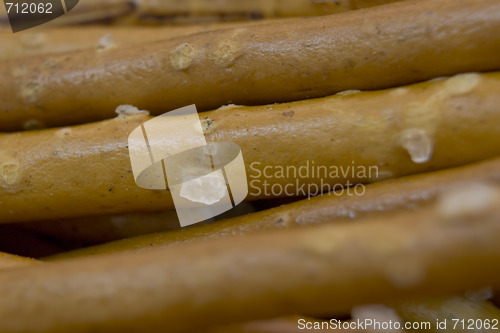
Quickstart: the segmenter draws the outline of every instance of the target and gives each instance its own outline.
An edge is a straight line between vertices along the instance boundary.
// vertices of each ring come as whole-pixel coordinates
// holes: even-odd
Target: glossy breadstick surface
[[[153,331],[168,328],[169,332],[188,332],[230,322],[260,319],[305,312],[331,313],[348,311],[355,305],[391,302],[418,296],[439,295],[498,283],[500,269],[497,264],[500,259],[500,192],[492,186],[480,191],[469,192],[466,187],[444,197],[435,206],[418,211],[366,219],[358,223],[319,226],[189,244],[179,247],[134,254],[118,254],[64,261],[0,273],[0,328],[2,332],[120,332]],[[474,200],[480,194],[484,201]]]
[[[500,94],[500,77],[498,73],[484,75],[474,74],[460,75],[447,79],[382,91],[335,95],[327,98],[266,106],[246,107],[225,107],[200,115],[208,142],[225,141],[239,145],[245,162],[249,189],[248,200],[275,196],[265,184],[283,188],[279,196],[304,196],[318,194],[321,186],[325,188],[360,183],[369,183],[396,177],[456,166],[500,155]],[[116,213],[158,211],[173,207],[169,191],[141,189],[134,183],[127,146],[127,138],[131,131],[150,118],[142,114],[120,116],[112,120],[73,127],[0,135],[0,221],[4,223]],[[275,172],[279,168],[307,168],[321,166],[345,171],[326,175],[310,172],[306,178],[292,172],[282,175]],[[310,194],[306,187],[314,183]],[[352,172],[361,168],[362,173]]]
[[[132,104],[157,114],[195,103],[200,110],[206,110],[230,103],[251,105],[290,101],[323,96],[347,89],[380,89],[468,71],[484,71],[500,69],[500,34],[500,3],[495,0],[422,0],[418,1],[404,1],[372,8],[327,16],[212,31],[146,44],[100,50],[92,50],[9,61],[0,63],[0,130],[15,130],[32,123],[48,126],[75,124],[112,117],[114,109],[121,104]]]

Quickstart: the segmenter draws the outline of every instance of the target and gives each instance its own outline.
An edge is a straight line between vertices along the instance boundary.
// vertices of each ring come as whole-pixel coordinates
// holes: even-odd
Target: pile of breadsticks
[[[82,0],[73,11],[47,25],[12,34],[3,15],[0,19],[0,266],[0,332],[349,332],[500,332],[500,0],[212,0],[166,1]],[[127,140],[132,131],[157,115],[195,103],[206,141],[237,143],[244,159],[249,190],[245,202],[224,215],[181,229],[170,190],[146,190],[135,184]],[[178,150],[182,143],[174,140],[161,143]],[[304,176],[300,170],[318,170]]]

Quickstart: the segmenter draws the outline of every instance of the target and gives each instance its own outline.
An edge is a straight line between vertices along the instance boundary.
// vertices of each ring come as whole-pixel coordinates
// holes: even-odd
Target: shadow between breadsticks
[[[495,0],[423,0],[419,1],[404,1],[361,10],[321,17],[296,19],[267,24],[211,31],[152,43],[107,49],[102,52],[94,50],[72,52],[4,62],[0,64],[0,130],[18,130],[33,123],[49,127],[88,122],[112,117],[114,108],[121,104],[132,104],[157,114],[195,103],[203,111],[229,103],[252,105],[291,101],[324,96],[348,89],[374,90],[422,81],[440,76],[472,71],[486,71],[500,69],[500,3]]]
[[[331,193],[263,211],[249,214],[205,225],[199,225],[171,231],[139,236],[58,254],[45,258],[45,260],[56,260],[120,252],[135,252],[148,251],[153,248],[160,247],[169,247],[189,242],[211,239],[229,238],[234,236],[276,229],[285,229],[323,223],[350,223],[365,217],[388,212],[393,213],[404,211],[410,212],[434,204],[439,196],[449,192],[455,191],[457,187],[468,186],[473,189],[482,184],[500,185],[500,157],[492,160],[447,170],[396,179],[368,185],[362,196],[353,196],[341,191]]]
[[[116,332],[153,331],[168,326],[169,332],[188,332],[230,322],[261,319],[299,313],[344,313],[356,305],[394,302],[415,297],[438,296],[498,284],[500,273],[498,263],[500,259],[500,191],[498,186],[488,186],[480,190],[469,191],[467,187],[442,196],[436,204],[421,210],[366,218],[357,223],[333,224],[269,232],[225,239],[209,240],[141,253],[114,254],[69,260],[6,271],[0,274],[0,331],[5,332]]]
[[[244,2],[236,0],[210,1],[204,0],[192,0],[179,2],[174,0],[159,1],[143,0],[138,3],[137,11],[139,16],[175,17],[198,18],[208,17],[224,19],[225,17],[242,18],[258,18],[263,17],[267,18],[280,17],[309,16],[314,16],[331,14],[355,9],[366,8],[387,3],[394,2],[400,0],[351,0],[324,2],[317,2],[306,0],[261,0],[248,2]]]
[[[52,239],[41,236],[22,229],[18,225],[0,224],[0,251],[13,254],[24,257],[35,258],[44,257],[65,251],[69,248],[73,249],[76,247],[63,246],[63,244],[58,244]]]
[[[162,212],[127,214],[95,216],[69,219],[38,221],[16,224],[23,229],[38,234],[50,237],[59,241],[85,245],[94,245],[150,233],[176,229],[180,228],[179,221],[175,210],[168,210]]]
[[[236,0],[212,1],[203,0],[175,1],[101,0],[87,0],[81,3],[67,14],[55,21],[50,22],[50,26],[72,25],[86,23],[100,23],[124,25],[137,25],[143,23],[149,24],[154,23],[182,23],[180,24],[219,21],[252,20],[263,18],[325,15],[374,6],[402,0],[348,0],[318,3],[307,0],[264,0],[245,2]]]
[[[78,218],[72,218],[57,220],[36,221],[17,224],[19,228],[63,242],[63,244],[71,243],[90,246],[141,235],[177,229],[181,228],[176,211],[174,209],[160,212],[93,216]],[[203,222],[203,224],[255,212],[255,207],[250,202],[243,202],[225,213],[212,218]]]
[[[500,73],[476,74],[472,73],[406,87],[374,92],[343,93],[326,98],[265,106],[245,107],[230,106],[199,114],[208,142],[232,142],[240,146],[245,163],[249,187],[248,200],[275,197],[268,185],[285,188],[278,196],[306,196],[348,185],[372,182],[461,165],[500,155],[500,94]],[[141,189],[134,183],[127,143],[128,134],[149,118],[146,113],[139,113],[123,114],[112,120],[71,127],[0,135],[0,221],[4,223],[121,213],[157,211],[173,208],[170,191]],[[303,167],[310,171],[307,177],[299,177],[293,172],[283,174],[272,170]],[[334,171],[324,175],[311,172],[319,166]]]

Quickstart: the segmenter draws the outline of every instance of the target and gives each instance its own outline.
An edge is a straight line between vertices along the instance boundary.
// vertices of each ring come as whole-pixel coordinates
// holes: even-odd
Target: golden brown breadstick
[[[10,254],[2,252],[0,252],[0,269],[10,268],[17,267],[34,264],[39,262],[31,258],[24,257]]]
[[[17,59],[28,56],[34,56],[86,49],[101,50],[121,45],[150,42],[182,36],[205,31],[264,23],[272,20],[240,23],[236,22],[204,24],[184,26],[150,27],[142,26],[133,27],[113,26],[91,26],[79,27],[71,26],[46,29],[31,29],[21,34],[14,34],[9,30],[0,30],[0,42],[3,46],[0,50],[0,60]]]
[[[443,197],[436,206],[412,212],[366,219],[358,223],[317,226],[194,243],[141,253],[105,255],[64,261],[7,271],[0,275],[0,330],[6,333],[18,331],[29,332],[115,332],[154,331],[168,326],[169,332],[192,331],[232,322],[270,318],[303,312],[332,313],[348,311],[355,305],[394,302],[413,297],[439,296],[498,283],[500,276],[500,223],[500,188],[486,187],[483,192],[460,190]]]
[[[372,182],[385,179],[461,165],[500,155],[499,133],[500,113],[500,73],[483,75],[475,74],[459,75],[448,79],[383,91],[352,94],[341,94],[326,98],[278,105],[247,107],[225,107],[199,115],[203,122],[207,141],[230,141],[240,146],[246,164],[249,184],[249,199],[283,196],[304,196],[318,194],[320,189],[331,190],[343,185]],[[0,135],[0,221],[4,223],[119,213],[157,211],[173,208],[170,193],[166,191],[140,189],[134,182],[127,147],[127,137],[132,130],[150,118],[140,113],[97,123],[57,129]],[[307,176],[300,179],[298,173],[278,174],[278,168],[309,169]],[[323,173],[313,172],[318,166],[323,167]],[[273,191],[269,185],[276,187],[282,192]],[[26,202],[30,203],[30,210],[26,209]]]
[[[206,239],[219,239],[261,231],[297,227],[322,223],[346,223],[368,216],[374,216],[380,213],[419,209],[435,202],[436,198],[444,193],[453,192],[458,185],[463,184],[475,187],[481,184],[500,184],[500,157],[493,160],[442,171],[400,178],[368,185],[364,194],[359,197],[346,194],[330,194],[304,200],[268,210],[220,221],[211,224],[195,226],[185,229],[140,236],[90,247],[69,251],[45,258],[45,260],[58,260],[91,255],[121,252],[130,252],[147,251],[153,247],[163,248],[182,243]]]
[[[195,103],[201,111],[231,103],[249,105],[282,102],[324,96],[347,89],[380,89],[468,71],[484,71],[500,69],[500,18],[500,3],[495,0],[423,0],[399,2],[363,10],[307,19],[296,19],[267,24],[206,32],[147,44],[119,47],[99,52],[92,50],[9,61],[0,64],[0,130],[15,130],[23,128],[23,124],[36,122],[46,126],[66,125],[110,118],[117,105],[132,104],[157,114]]]
[[[106,27],[102,26],[80,27],[66,27],[47,29],[39,29],[27,31],[22,34],[14,34],[10,31],[2,31],[0,34],[0,40],[3,46],[0,52],[0,60],[18,59],[23,57],[87,49],[102,49],[113,46],[133,43],[154,41],[171,38],[197,32],[203,31],[204,27],[200,25],[201,26],[156,28],[148,27]]]

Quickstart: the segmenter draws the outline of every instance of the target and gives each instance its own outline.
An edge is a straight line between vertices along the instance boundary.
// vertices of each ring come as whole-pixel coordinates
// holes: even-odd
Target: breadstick
[[[242,23],[236,22],[204,24],[185,26],[152,27],[140,26],[135,27],[111,26],[62,27],[47,29],[31,29],[21,34],[14,34],[9,30],[0,30],[0,42],[3,46],[0,50],[0,60],[18,59],[23,57],[66,52],[86,49],[99,50],[129,44],[143,43],[178,37],[200,32],[235,27],[247,26],[267,22],[272,20],[249,22]]]
[[[35,260],[30,258],[14,255],[2,252],[0,252],[0,269],[19,267],[34,264],[39,262]]]
[[[476,74],[459,75],[448,79],[383,91],[359,93],[351,95],[341,94],[326,98],[278,105],[247,107],[224,107],[212,112],[200,113],[208,142],[228,141],[239,145],[246,165],[249,184],[249,200],[279,196],[307,196],[334,189],[341,185],[364,183],[461,165],[500,155],[499,127],[500,119],[500,73],[482,75]],[[122,115],[112,120],[67,128],[0,135],[0,202],[0,221],[4,223],[135,212],[159,211],[174,208],[169,191],[141,189],[135,184],[127,149],[127,137],[132,130],[150,118],[140,113],[135,115]],[[297,168],[301,167],[309,170],[306,178],[290,172],[282,176],[276,168]],[[319,165],[330,170],[328,174],[313,172]],[[282,192],[273,192],[270,184]],[[26,209],[26,202],[30,202],[30,210]]]
[[[208,110],[229,103],[251,105],[290,101],[324,96],[347,89],[380,89],[468,71],[484,71],[500,69],[500,3],[495,0],[423,0],[399,2],[373,8],[321,17],[296,19],[244,28],[225,29],[190,35],[152,43],[112,48],[103,51],[87,50],[0,63],[0,130],[18,130],[33,122],[46,126],[70,125],[112,117],[114,108],[122,104],[131,104],[157,114],[195,103],[200,110]]]
[[[134,237],[104,244],[70,251],[44,258],[44,260],[58,260],[100,254],[147,251],[154,247],[164,248],[183,243],[207,239],[219,239],[261,231],[296,227],[324,223],[342,223],[351,222],[367,216],[373,216],[385,212],[390,212],[394,213],[410,209],[419,209],[434,203],[438,196],[448,192],[452,192],[461,184],[468,184],[478,186],[477,184],[500,184],[500,157],[493,160],[442,171],[395,179],[368,185],[364,194],[360,197],[350,196],[345,193],[340,195],[330,194],[300,201],[283,206],[221,221],[213,224],[203,225],[189,228]]]
[[[2,31],[0,34],[0,40],[3,46],[0,52],[0,60],[17,59],[28,56],[37,56],[45,54],[58,53],[86,49],[102,49],[119,45],[142,42],[147,42],[161,40],[203,31],[204,25],[189,27],[173,27],[163,28],[141,27],[127,28],[129,27],[103,27],[99,26],[83,27],[69,27],[48,29],[22,32],[24,34],[14,34],[10,31]]]
[[[418,211],[364,219],[358,223],[325,225],[195,243],[141,253],[105,255],[58,262],[2,272],[0,276],[0,331],[5,332],[113,332],[154,331],[168,327],[169,332],[189,332],[227,323],[262,319],[305,312],[328,313],[342,313],[357,305],[395,302],[410,298],[438,296],[498,284],[500,276],[500,223],[500,188],[489,187],[482,193],[461,189],[440,199],[437,205]],[[479,194],[483,200],[476,200]]]

